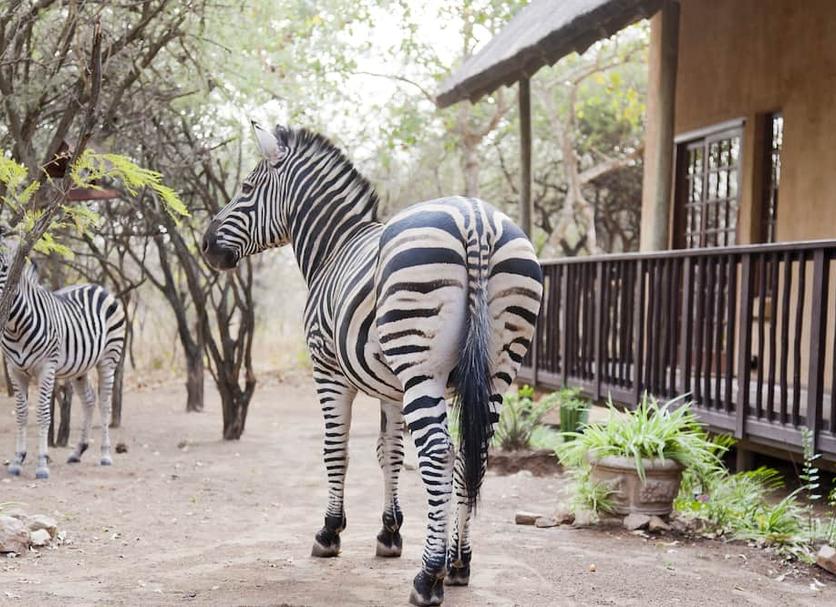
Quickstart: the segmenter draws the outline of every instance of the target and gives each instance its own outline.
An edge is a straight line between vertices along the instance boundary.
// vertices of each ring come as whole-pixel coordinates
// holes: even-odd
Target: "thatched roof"
[[[529,77],[545,65],[550,65],[574,51],[582,52],[598,40],[608,37],[632,23],[655,13],[666,0],[534,0],[514,17],[505,28],[477,53],[471,57],[442,84],[436,99],[439,108],[467,99],[474,101],[504,85],[508,85],[524,77]]]

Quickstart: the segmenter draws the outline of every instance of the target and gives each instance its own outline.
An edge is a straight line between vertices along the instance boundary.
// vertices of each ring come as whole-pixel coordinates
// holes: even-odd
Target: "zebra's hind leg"
[[[415,578],[409,601],[416,606],[441,605],[444,595],[443,579],[446,573],[446,554],[450,497],[451,499],[454,456],[453,446],[447,425],[447,403],[444,397],[445,384],[429,380],[406,392],[404,400],[404,416],[417,449],[419,472],[427,492],[428,510],[427,534],[422,559],[422,568]]]
[[[14,391],[16,406],[17,437],[15,454],[8,468],[8,474],[15,476],[20,476],[27,453],[26,440],[27,434],[26,429],[28,421],[28,398],[29,378],[24,374],[14,370],[10,369],[10,378]]]
[[[347,527],[343,504],[345,476],[348,464],[348,440],[350,427],[352,403],[357,391],[349,385],[345,379],[334,376],[333,371],[314,369],[314,377],[325,423],[323,454],[328,480],[329,497],[323,527],[316,535],[311,554],[314,558],[337,557],[340,551],[340,533]]]
[[[111,415],[112,397],[115,373],[117,362],[108,358],[98,364],[99,390],[99,400],[100,420],[102,431],[102,437],[100,465],[105,466],[112,466],[111,445],[109,430]]]
[[[82,432],[80,440],[76,447],[68,458],[67,463],[79,463],[84,452],[88,449],[92,426],[93,413],[96,402],[94,392],[87,376],[83,375],[73,380],[75,391],[79,396],[82,401],[83,409],[83,421]]]
[[[54,367],[45,366],[39,374],[39,388],[37,417],[39,434],[38,440],[39,446],[36,474],[36,479],[47,479],[49,476],[48,459],[48,435],[51,418],[50,406],[55,382],[55,372]]]
[[[397,403],[381,401],[381,415],[380,432],[377,444],[377,455],[384,477],[384,506],[382,518],[383,526],[377,537],[376,555],[380,557],[400,557],[402,552],[402,539],[399,531],[403,523],[403,517],[399,503],[398,492],[399,475],[404,461],[403,436],[404,422],[401,403]]]

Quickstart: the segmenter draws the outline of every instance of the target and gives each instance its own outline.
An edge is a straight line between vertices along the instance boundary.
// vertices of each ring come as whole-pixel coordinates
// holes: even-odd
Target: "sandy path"
[[[419,563],[425,512],[423,491],[414,469],[403,472],[402,497],[406,520],[404,557],[394,561],[374,558],[374,539],[380,524],[382,481],[373,450],[379,418],[375,402],[363,398],[356,403],[347,494],[348,528],[343,535],[343,553],[339,559],[317,560],[308,557],[313,533],[321,525],[325,494],[324,471],[320,461],[321,421],[311,385],[302,380],[259,388],[242,442],[221,442],[219,403],[210,397],[204,414],[183,414],[184,393],[177,385],[128,394],[123,427],[114,438],[127,442],[130,453],[116,456],[111,469],[96,467],[96,445],[78,468],[63,464],[68,450],[55,450],[51,480],[35,483],[31,461],[22,478],[0,482],[0,501],[24,501],[27,511],[54,514],[73,541],[70,545],[0,562],[0,605],[376,605],[404,605]],[[601,531],[520,527],[511,523],[515,509],[553,508],[566,483],[560,478],[536,479],[525,474],[503,477],[489,475],[474,535],[475,554],[470,588],[447,589],[446,606],[661,605],[836,605],[836,580],[811,569],[777,582],[781,569],[764,554],[741,546],[710,542],[688,545]],[[13,447],[13,419],[6,401],[0,427],[0,447],[7,458]],[[811,589],[814,574],[826,587]],[[410,445],[406,462],[416,461]]]

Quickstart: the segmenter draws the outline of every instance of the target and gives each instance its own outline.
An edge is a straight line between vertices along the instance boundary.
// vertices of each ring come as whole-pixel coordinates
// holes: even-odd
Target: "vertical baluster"
[[[770,282],[770,299],[772,306],[770,318],[769,341],[769,365],[767,390],[767,403],[768,419],[773,422],[775,418],[774,398],[775,394],[775,383],[777,363],[777,330],[778,308],[779,304],[778,297],[779,259],[777,253],[770,255]]]
[[[714,396],[715,406],[720,409],[723,399],[722,383],[723,373],[723,369],[722,358],[725,351],[725,345],[723,341],[724,332],[724,299],[726,296],[726,287],[728,267],[727,257],[717,257],[717,267],[718,283],[716,297],[715,327],[714,346],[714,363],[715,387]]]
[[[658,330],[658,318],[657,311],[659,274],[657,260],[655,259],[648,259],[648,275],[647,279],[648,287],[647,318],[647,340],[645,346],[646,350],[644,366],[645,366],[645,390],[651,393],[655,393],[655,385],[653,376],[655,369],[655,359],[657,350]]]
[[[593,348],[594,357],[593,380],[593,397],[596,402],[601,399],[601,390],[602,376],[604,372],[604,359],[605,355],[603,346],[604,336],[604,310],[607,287],[605,284],[605,265],[603,261],[598,261],[595,265],[596,275],[595,282],[596,288],[594,325],[593,332],[594,341]]]
[[[568,305],[569,279],[569,275],[571,266],[567,264],[561,267],[561,281],[560,308],[559,317],[561,321],[561,326],[559,336],[559,353],[561,386],[567,386],[568,376],[568,337],[570,330],[570,321]]]
[[[634,345],[635,340],[633,335],[635,310],[637,307],[636,280],[637,270],[639,266],[639,261],[626,262],[628,282],[627,288],[625,290],[625,299],[626,303],[625,310],[626,323],[625,338],[625,347],[624,349],[626,358],[622,374],[624,379],[625,387],[632,387],[632,374],[634,370],[635,361],[633,357]]]
[[[725,385],[724,402],[726,413],[732,413],[732,396],[734,377],[734,360],[736,329],[737,291],[737,271],[738,263],[736,257],[729,255],[727,259],[728,268],[727,310],[726,315],[727,319],[726,342],[726,366],[724,376]]]
[[[687,394],[691,392],[691,357],[693,317],[693,286],[694,274],[693,269],[694,257],[687,257],[683,259],[682,286],[683,291],[680,326],[681,335],[680,342],[680,353],[681,379],[679,389],[680,394]]]
[[[669,374],[668,385],[668,394],[672,397],[676,395],[677,389],[677,370],[678,366],[677,353],[679,331],[679,327],[682,320],[679,315],[681,311],[679,304],[680,300],[681,284],[681,269],[683,260],[680,258],[671,258],[672,272],[670,287],[671,295],[669,314],[670,319],[669,330],[670,339],[668,355]]]
[[[800,409],[801,387],[802,343],[806,289],[806,278],[807,256],[803,251],[799,256],[798,273],[798,286],[796,290],[797,295],[793,355],[793,392],[792,415],[792,424],[797,427],[801,422],[801,413]]]
[[[644,293],[645,261],[640,259],[636,263],[636,273],[634,283],[634,304],[633,327],[634,331],[633,346],[633,401],[630,405],[635,406],[644,390],[642,383],[644,350]]]
[[[811,317],[808,386],[807,427],[813,431],[813,450],[817,448],[823,400],[825,355],[826,351],[826,343],[828,299],[829,267],[830,258],[827,251],[823,248],[819,248],[814,251],[813,258],[813,274],[812,313]]]
[[[703,341],[705,318],[706,278],[706,256],[699,256],[697,269],[698,271],[696,285],[696,312],[694,321],[694,325],[696,336],[696,341],[694,354],[695,358],[694,379],[694,399],[701,406],[705,406],[702,396],[702,377],[701,377],[704,355]]]
[[[762,253],[759,257],[759,286],[758,323],[758,362],[756,384],[756,415],[758,419],[763,418],[763,382],[764,368],[766,363],[765,356],[765,316],[766,294],[766,273],[767,255]]]
[[[705,360],[705,372],[703,378],[703,389],[704,399],[706,407],[713,407],[712,398],[713,347],[715,299],[716,258],[712,257],[707,257],[707,282],[705,312],[706,318],[703,329],[705,333],[705,352],[704,356]]]
[[[790,312],[792,282],[792,273],[793,259],[790,251],[786,251],[783,258],[784,270],[784,276],[782,288],[780,360],[780,386],[779,419],[782,424],[786,424],[788,420],[788,366],[790,345],[789,340]]]
[[[752,341],[753,301],[753,287],[752,254],[746,252],[741,259],[741,281],[739,345],[737,370],[738,378],[738,393],[736,406],[735,437],[739,439],[743,438],[745,433],[745,422],[749,412],[750,381],[751,377],[750,365]]]

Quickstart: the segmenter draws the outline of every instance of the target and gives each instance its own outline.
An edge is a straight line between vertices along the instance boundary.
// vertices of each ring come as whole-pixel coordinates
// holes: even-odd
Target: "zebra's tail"
[[[475,507],[487,460],[492,421],[490,403],[492,391],[490,355],[490,322],[483,262],[476,237],[476,252],[468,251],[468,308],[467,325],[459,359],[453,378],[453,385],[457,398],[459,422],[459,445],[464,466],[463,477],[469,504]]]

